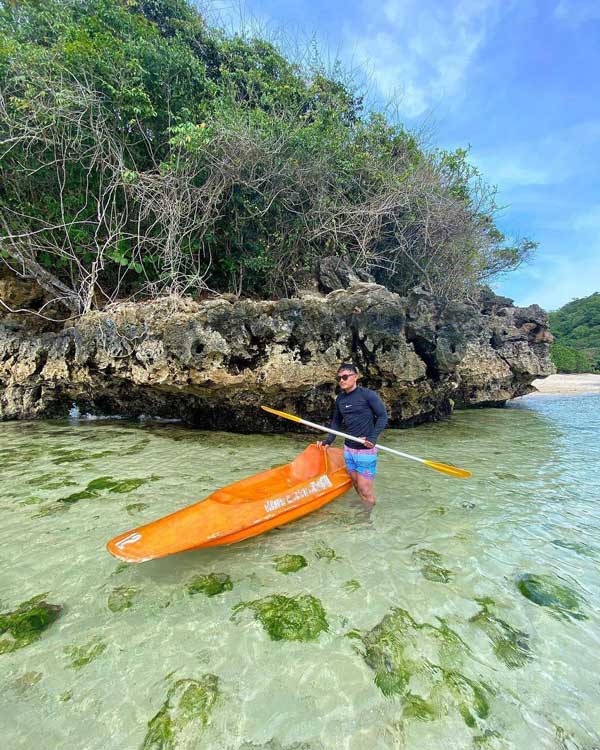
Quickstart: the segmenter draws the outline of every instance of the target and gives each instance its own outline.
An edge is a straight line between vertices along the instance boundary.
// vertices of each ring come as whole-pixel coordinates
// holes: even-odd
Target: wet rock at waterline
[[[276,594],[262,599],[238,604],[234,609],[234,620],[245,609],[251,610],[254,614],[255,618],[264,628],[272,640],[307,641],[316,640],[322,632],[326,632],[329,627],[325,611],[320,601],[312,595],[302,594],[292,597]]]
[[[148,724],[148,731],[144,740],[141,750],[176,750],[181,747],[188,747],[190,742],[197,743],[209,721],[213,707],[219,695],[219,678],[212,674],[205,674],[199,679],[180,679],[169,689],[166,700],[158,712]]]
[[[91,312],[74,323],[41,326],[28,315],[18,322],[0,317],[0,419],[23,419],[66,415],[74,402],[82,413],[172,416],[205,428],[250,432],[288,431],[291,426],[259,411],[261,402],[282,407],[316,421],[330,411],[334,387],[331,375],[341,360],[353,359],[364,374],[364,384],[378,389],[388,406],[391,426],[409,425],[446,417],[456,405],[495,405],[530,391],[532,380],[554,372],[549,357],[550,336],[545,313],[536,306],[515,309],[508,300],[484,290],[474,303],[445,302],[418,288],[403,298],[374,283],[356,282],[347,289],[277,301],[231,300],[222,297],[199,303],[189,300],[157,300],[142,304],[124,303],[106,312]],[[90,458],[89,451],[55,455],[58,464]]]
[[[52,625],[61,613],[62,606],[48,603],[44,598],[49,594],[45,593],[36,596],[19,605],[15,611],[0,613],[0,654],[11,652],[22,648],[38,640],[44,631]]]

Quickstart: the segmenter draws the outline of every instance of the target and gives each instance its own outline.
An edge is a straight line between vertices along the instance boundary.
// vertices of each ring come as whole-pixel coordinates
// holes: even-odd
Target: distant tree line
[[[550,314],[550,324],[551,330],[556,339],[551,348],[552,358],[559,372],[571,373],[586,372],[600,372],[600,293],[595,293],[587,297],[574,300],[556,311]]]
[[[150,297],[165,294],[195,294],[208,290],[263,297],[291,295],[313,275],[316,261],[326,256],[341,256],[355,269],[402,293],[417,283],[446,298],[464,298],[490,277],[517,267],[536,246],[529,239],[511,243],[496,227],[497,198],[463,151],[426,150],[415,135],[380,113],[366,112],[360,96],[339,70],[328,73],[316,58],[302,66],[289,61],[272,43],[213,29],[187,0],[6,0],[0,4],[0,258],[18,274],[34,280],[77,315],[127,296]]]

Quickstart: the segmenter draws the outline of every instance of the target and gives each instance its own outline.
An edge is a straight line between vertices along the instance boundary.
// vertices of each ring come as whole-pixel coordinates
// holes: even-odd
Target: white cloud
[[[419,116],[442,100],[458,97],[480,50],[490,31],[497,24],[501,13],[507,12],[513,3],[500,0],[457,0],[443,4],[435,0],[386,0],[382,6],[369,0],[367,10],[371,20],[361,35],[346,28],[346,36],[360,63],[368,72],[381,93],[388,97],[397,97],[399,108],[409,117]]]
[[[596,0],[561,0],[556,6],[554,12],[556,18],[572,26],[577,26],[583,23],[596,20],[600,20],[600,3]]]
[[[525,266],[512,274],[510,278],[492,285],[501,292],[514,297],[517,305],[525,306],[536,303],[546,310],[555,310],[575,298],[585,297],[600,290],[600,246],[590,249],[589,254],[570,252],[567,247],[562,255],[545,255],[540,250],[540,255],[529,266]],[[511,294],[511,286],[520,281],[525,290],[521,293]]]
[[[486,181],[496,185],[503,191],[533,186],[558,185],[576,176],[580,177],[592,170],[595,178],[596,167],[595,159],[589,155],[597,153],[600,142],[600,120],[596,119],[578,123],[566,128],[541,134],[534,139],[518,142],[513,142],[491,149],[471,152],[471,161],[481,169]]]

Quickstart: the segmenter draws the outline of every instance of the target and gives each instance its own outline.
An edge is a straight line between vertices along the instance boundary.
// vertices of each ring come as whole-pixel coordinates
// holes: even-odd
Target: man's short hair
[[[350,371],[354,373],[358,373],[357,367],[354,364],[350,363],[342,363],[338,368],[337,373],[342,372],[340,371],[346,370]]]

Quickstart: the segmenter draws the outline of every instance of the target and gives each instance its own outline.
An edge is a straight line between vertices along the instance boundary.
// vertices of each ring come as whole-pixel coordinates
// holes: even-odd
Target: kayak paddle
[[[471,472],[463,469],[445,464],[423,459],[377,444],[376,447],[380,450],[419,462],[435,470],[456,478],[467,478],[472,476]],[[294,415],[262,405],[261,408],[267,412],[304,425],[322,431],[358,442],[364,443],[366,441],[351,435],[322,426],[300,418]]]

